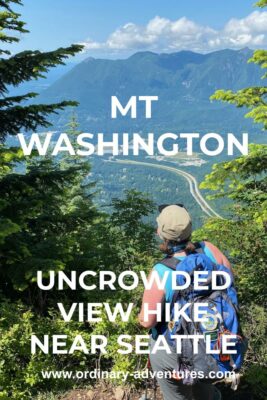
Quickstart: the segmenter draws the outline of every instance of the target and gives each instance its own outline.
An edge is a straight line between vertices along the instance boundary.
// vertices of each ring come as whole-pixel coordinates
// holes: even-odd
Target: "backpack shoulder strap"
[[[181,261],[173,257],[166,257],[160,261],[160,264],[162,264],[169,268],[173,270],[177,270],[176,269],[177,266],[180,262]]]
[[[171,256],[166,256],[168,257],[163,258],[159,263],[164,265],[173,270],[176,270],[177,265],[182,261],[176,258]],[[201,243],[199,242],[195,242],[194,245],[196,248],[196,250],[201,249],[202,249]]]
[[[203,250],[201,243],[202,242],[194,242],[193,245],[195,246],[196,250]]]

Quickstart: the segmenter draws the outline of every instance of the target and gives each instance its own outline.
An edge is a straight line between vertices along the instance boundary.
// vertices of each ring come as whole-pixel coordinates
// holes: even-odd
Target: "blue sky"
[[[110,0],[24,0],[24,7],[15,7],[22,15],[22,19],[26,22],[30,33],[21,37],[21,42],[13,47],[14,52],[26,49],[36,49],[47,50],[77,42],[86,43],[87,51],[81,57],[89,56],[113,58],[123,57],[139,50],[166,51],[178,51],[184,49],[205,52],[227,47],[238,48],[247,47],[261,47],[265,44],[267,29],[267,12],[253,8],[253,0],[224,0],[218,1],[212,0],[138,0],[132,1]]]

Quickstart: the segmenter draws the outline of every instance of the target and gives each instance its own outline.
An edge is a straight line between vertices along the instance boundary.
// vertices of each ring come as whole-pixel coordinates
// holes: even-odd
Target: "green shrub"
[[[78,370],[80,371],[88,369],[88,362],[93,362],[88,357],[81,352],[75,352],[71,354],[62,355],[44,354],[41,351],[36,354],[31,354],[30,343],[31,334],[35,334],[41,339],[43,335],[63,334],[68,336],[68,340],[70,345],[76,335],[81,334],[86,342],[89,342],[90,334],[79,324],[74,322],[66,323],[55,314],[51,313],[48,317],[38,317],[19,303],[11,303],[8,301],[3,301],[0,306],[0,399],[6,399],[27,400],[40,391],[47,390],[48,387],[56,392],[74,387],[77,382],[73,380],[61,379],[47,379],[42,376],[41,371],[50,370]]]

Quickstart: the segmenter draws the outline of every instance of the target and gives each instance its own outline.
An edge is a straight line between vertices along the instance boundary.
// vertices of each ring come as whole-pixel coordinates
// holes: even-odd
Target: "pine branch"
[[[20,14],[12,12],[13,11],[0,11],[0,41],[5,42],[11,43],[12,42],[18,42],[19,38],[12,36],[7,35],[4,31],[4,30],[11,31],[16,31],[20,33],[25,33],[29,32],[24,27],[26,24],[22,21],[19,20]]]
[[[252,110],[245,114],[245,118],[252,118],[255,123],[262,123],[265,129],[267,129],[267,104],[265,100],[267,93],[267,87],[253,87],[249,88],[242,89],[236,92],[229,90],[218,90],[209,98],[212,100],[217,100],[231,104],[235,105],[239,108],[246,107]]]
[[[1,99],[0,100],[0,109],[2,109],[5,107],[10,107],[15,103],[21,103],[21,102],[35,97],[38,96],[38,93],[31,92],[24,95],[8,97]]]
[[[23,51],[8,58],[4,57],[0,58],[0,142],[4,140],[7,135],[14,135],[18,133],[22,130],[35,130],[39,126],[47,127],[51,125],[48,120],[49,114],[53,114],[67,106],[76,106],[77,102],[68,101],[47,105],[40,104],[23,106],[19,104],[36,96],[36,93],[27,93],[23,95],[6,97],[4,96],[9,90],[8,85],[18,86],[21,83],[34,79],[45,78],[46,73],[52,68],[58,65],[64,65],[66,60],[69,56],[73,56],[78,52],[82,50],[83,46],[74,44],[66,48],[60,48],[50,52],[32,51]],[[0,12],[0,41],[9,43],[13,42],[17,42],[21,39],[9,34],[10,31],[15,31],[21,33],[29,32],[24,28],[25,23],[20,20],[20,14],[12,11],[12,5],[22,5],[21,0],[0,0],[0,5],[3,9]],[[10,55],[9,50],[4,49],[0,49],[0,54]]]
[[[63,101],[63,102],[54,104],[44,105],[30,105],[25,107],[17,106],[5,109],[0,111],[0,119],[1,123],[0,128],[0,141],[3,141],[7,135],[15,135],[23,129],[34,131],[40,126],[47,127],[52,125],[46,118],[51,114],[58,114],[58,110],[62,110],[68,106],[77,106],[77,102],[69,101]]]
[[[238,107],[244,107],[242,106],[251,107],[261,105],[266,105],[265,100],[264,102],[264,97],[266,97],[267,91],[267,87],[250,87],[252,88],[247,88],[234,92],[231,90],[218,90],[209,98],[212,100],[218,100],[229,103],[234,104]]]
[[[8,50],[6,50],[0,49],[0,56],[2,54],[11,55],[11,52]]]
[[[2,7],[7,10],[11,12],[11,9],[9,5],[9,4],[13,3],[12,4],[22,5],[22,4],[21,0],[0,0],[0,7]]]
[[[258,65],[263,69],[267,69],[267,50],[256,50],[253,55],[248,61],[248,63],[254,63]],[[267,78],[267,71],[262,77],[262,79]]]
[[[255,2],[255,6],[262,8],[266,7],[267,5],[267,0],[262,0],[258,1],[256,4]]]
[[[12,85],[16,86],[22,82],[45,77],[43,73],[47,73],[49,69],[58,65],[64,65],[64,60],[82,50],[83,46],[79,45],[73,45],[66,48],[60,48],[55,51],[48,52],[32,51],[25,51],[17,54],[7,59],[0,59],[0,91],[3,92],[7,91],[7,85]]]

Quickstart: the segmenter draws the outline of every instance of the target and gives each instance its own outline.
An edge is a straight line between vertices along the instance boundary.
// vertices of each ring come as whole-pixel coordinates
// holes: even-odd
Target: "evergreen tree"
[[[136,333],[136,311],[128,324],[121,323],[115,327],[106,318],[102,324],[91,325],[72,321],[66,324],[58,314],[57,302],[63,302],[66,307],[72,302],[100,302],[107,301],[115,305],[118,301],[127,304],[133,301],[132,294],[127,291],[95,291],[51,290],[47,292],[39,290],[36,284],[36,271],[41,270],[45,279],[50,271],[77,271],[77,275],[86,270],[94,270],[96,273],[104,267],[117,273],[125,269],[141,270],[150,268],[153,263],[154,242],[151,228],[142,220],[152,210],[153,204],[140,193],[130,191],[123,200],[113,200],[113,213],[111,218],[97,210],[92,197],[93,185],[90,180],[90,164],[88,159],[75,157],[37,157],[35,153],[25,159],[21,149],[8,147],[1,143],[0,151],[0,315],[0,397],[26,400],[48,388],[56,392],[73,386],[76,382],[69,380],[45,380],[40,371],[48,369],[87,370],[94,367],[99,355],[85,355],[81,352],[58,356],[44,354],[32,355],[30,349],[30,337],[32,333],[39,335],[67,334],[69,342],[79,333],[89,342],[90,334],[98,331],[109,336],[110,344],[105,367],[124,370],[135,369],[140,363],[140,356],[118,357],[115,339],[120,332]],[[23,96],[7,97],[8,85],[17,85],[31,79],[37,79],[47,72],[49,68],[62,63],[66,57],[80,50],[80,45],[50,52],[28,51],[11,56],[8,50],[1,50],[0,69],[0,117],[1,121],[0,138],[2,142],[9,136],[17,134],[22,129],[29,130],[48,125],[47,116],[73,102],[48,105],[25,105],[24,101],[37,95],[30,93]],[[4,31],[26,32],[24,23],[19,20],[19,15],[11,11],[11,5],[22,3],[18,0],[0,1],[1,8],[0,19],[2,32],[0,38],[1,42],[11,43],[19,40]],[[73,112],[67,132],[73,146],[77,146],[75,137],[79,134],[77,118]],[[133,300],[138,304],[142,288],[137,288]]]
[[[91,237],[88,233],[96,212],[84,181],[90,170],[90,165],[86,163],[78,164],[70,163],[63,169],[56,160],[45,158],[41,159],[33,155],[24,159],[22,149],[7,147],[2,143],[0,147],[0,188],[1,192],[0,211],[0,272],[2,292],[8,297],[15,298],[20,297],[32,305],[37,305],[43,311],[45,302],[41,293],[33,289],[37,269],[45,271],[51,269],[68,269],[68,265],[82,253],[82,239]],[[0,141],[4,142],[6,136],[18,134],[21,129],[35,129],[39,126],[49,126],[47,117],[58,110],[77,103],[69,101],[47,105],[24,105],[25,100],[35,97],[37,93],[28,93],[22,96],[8,97],[8,85],[16,86],[23,82],[42,77],[50,68],[60,64],[64,64],[64,60],[82,49],[80,45],[73,45],[67,48],[61,48],[51,52],[26,51],[13,55],[6,49],[0,49],[0,95]],[[12,11],[12,5],[22,5],[20,0],[0,1],[1,10],[0,15],[1,32],[0,41],[5,45],[20,41],[14,34],[27,32],[19,14]]]
[[[198,238],[206,237],[212,241],[228,254],[233,264],[236,276],[241,308],[241,316],[245,333],[249,339],[250,344],[247,359],[247,367],[246,378],[251,384],[254,392],[258,399],[264,399],[267,389],[266,384],[267,380],[266,369],[262,368],[266,360],[267,349],[266,336],[266,306],[267,292],[266,288],[267,232],[267,145],[259,144],[250,144],[249,149],[249,154],[230,161],[213,165],[213,170],[206,178],[200,187],[216,192],[210,198],[227,197],[232,200],[229,210],[229,218],[224,220],[212,219],[201,229],[196,233]],[[260,86],[245,88],[235,92],[228,90],[218,90],[211,98],[249,109],[245,116],[263,125],[263,129],[267,130],[267,86]],[[267,69],[267,50],[256,50],[249,61],[258,64],[262,69]],[[267,0],[262,0],[256,4],[260,7],[267,6]],[[263,79],[267,79],[267,73],[264,73]]]
[[[51,114],[68,106],[77,104],[71,101],[65,101],[54,104],[42,104],[26,105],[25,102],[37,96],[37,93],[28,93],[18,96],[8,96],[8,89],[9,85],[17,86],[23,82],[44,77],[50,68],[54,67],[60,64],[64,64],[64,60],[82,50],[82,45],[72,45],[66,48],[60,48],[56,50],[48,52],[42,52],[38,50],[32,51],[24,51],[13,55],[9,50],[5,49],[6,45],[14,43],[20,40],[15,34],[23,34],[28,32],[25,28],[25,23],[20,20],[20,15],[12,10],[12,5],[20,5],[23,3],[19,0],[2,0],[0,3],[0,28],[1,32],[0,39],[4,48],[0,49],[0,141],[4,141],[7,135],[15,135],[22,130],[34,130],[39,126],[46,127],[50,125],[47,118]]]
[[[267,7],[267,0],[261,0],[257,2],[256,5],[261,8],[265,7],[266,5]]]

